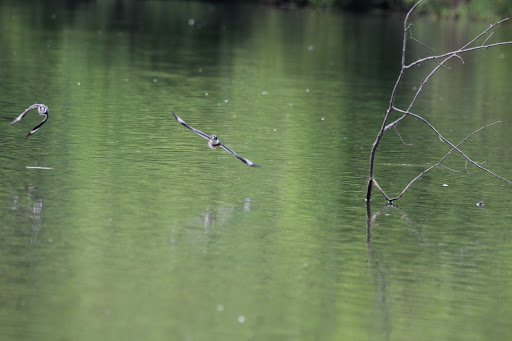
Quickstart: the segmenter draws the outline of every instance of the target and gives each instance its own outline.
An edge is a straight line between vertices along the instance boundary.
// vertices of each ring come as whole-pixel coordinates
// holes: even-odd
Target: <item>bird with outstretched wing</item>
[[[208,140],[208,145],[211,149],[215,149],[219,146],[233,155],[246,164],[253,167],[260,167],[260,166],[245,158],[239,155],[221,142],[218,139],[217,135],[213,134],[210,136],[204,133],[197,129],[196,129],[189,125],[173,112],[172,112],[177,121],[189,129],[193,131],[202,137]]]
[[[45,116],[45,117],[41,123],[40,123],[29,132],[25,138],[26,139],[36,132],[47,120],[49,116],[49,110],[47,106],[43,104],[38,104],[36,103],[28,108],[22,113],[13,121],[9,124],[12,125],[18,123],[29,111],[35,108],[39,109],[38,110],[38,114]]]

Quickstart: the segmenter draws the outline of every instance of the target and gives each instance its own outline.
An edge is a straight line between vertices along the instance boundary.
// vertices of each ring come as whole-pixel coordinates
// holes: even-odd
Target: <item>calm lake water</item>
[[[0,340],[503,340],[512,339],[512,187],[466,164],[457,154],[450,157],[445,164],[459,173],[437,168],[413,185],[396,207],[388,207],[376,191],[372,205],[371,231],[367,230],[365,195],[370,148],[379,129],[399,67],[402,22],[399,16],[364,16],[322,11],[170,1],[34,2],[0,1],[0,220]],[[512,46],[464,56],[464,65],[457,59],[426,87],[415,108],[455,143],[481,126],[501,119],[502,124],[482,131],[464,144],[464,151],[500,175],[510,178]],[[410,119],[398,128],[408,147],[393,133],[386,134],[377,157],[377,180],[391,194],[397,194],[407,182],[449,150],[423,124]],[[440,20],[415,19],[409,59],[459,47],[490,23]],[[206,141],[176,122],[171,110],[197,129],[218,135],[226,145],[263,167],[250,168],[223,150],[209,150]],[[23,110],[37,101],[50,108],[50,120],[28,140],[23,137],[43,118],[32,111],[17,125],[8,126]],[[420,67],[404,80],[398,103],[405,106],[426,71]],[[497,31],[490,41],[512,40],[510,23]]]

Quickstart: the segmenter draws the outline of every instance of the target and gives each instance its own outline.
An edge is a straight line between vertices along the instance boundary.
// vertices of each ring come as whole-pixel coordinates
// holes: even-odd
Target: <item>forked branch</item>
[[[480,169],[499,179],[511,184],[511,181],[494,173],[469,157],[459,147],[471,137],[485,128],[490,127],[500,122],[495,122],[481,127],[466,137],[456,145],[445,138],[441,134],[433,125],[420,115],[415,114],[411,111],[423,89],[428,82],[439,69],[446,66],[445,64],[453,58],[457,58],[464,64],[461,54],[463,54],[483,49],[512,44],[512,41],[494,43],[490,44],[487,43],[492,34],[491,30],[508,20],[508,18],[499,21],[491,25],[460,48],[449,52],[438,55],[433,55],[421,58],[409,64],[405,64],[408,33],[412,25],[408,21],[411,14],[418,5],[425,0],[420,0],[410,9],[405,18],[404,22],[401,64],[401,69],[392,91],[390,98],[389,105],[380,130],[372,147],[370,161],[369,178],[367,187],[366,200],[371,200],[373,186],[375,186],[386,199],[390,203],[401,198],[410,186],[425,174],[436,167],[440,167],[452,170],[441,164],[454,151],[461,155],[465,159],[467,168],[467,163],[471,163]],[[435,132],[441,141],[449,145],[451,149],[435,164],[426,169],[409,182],[397,197],[390,197],[377,182],[375,178],[375,158],[378,147],[384,134],[388,129],[393,128],[398,133],[396,129],[397,124],[408,116],[418,119],[424,123]],[[430,73],[421,82],[408,106],[405,110],[399,108],[395,106],[395,100],[397,96],[398,89],[406,71],[411,68],[427,61],[434,61],[436,64]],[[389,124],[390,115],[394,112],[402,114],[399,118]],[[487,36],[481,45],[473,46],[479,39]],[[399,136],[403,143],[403,138],[399,135]]]

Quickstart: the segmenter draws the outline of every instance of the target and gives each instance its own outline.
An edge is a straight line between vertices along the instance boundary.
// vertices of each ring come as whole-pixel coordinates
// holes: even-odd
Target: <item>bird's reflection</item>
[[[249,212],[251,208],[251,199],[249,198],[245,198],[244,200],[243,209],[245,212]]]
[[[12,194],[12,209],[19,217],[21,221],[28,219],[31,221],[31,241],[29,242],[39,244],[40,242],[39,236],[41,231],[43,211],[44,209],[44,200],[38,195],[36,186],[29,184],[24,187],[25,190],[23,194]]]
[[[244,212],[249,212],[251,209],[251,198],[244,198],[243,203],[237,206],[208,206],[205,211],[202,215],[204,224],[203,224],[205,231],[211,230],[215,225],[217,223],[224,223],[230,221],[233,217],[233,213],[238,210],[242,210]]]
[[[208,207],[207,206],[205,213],[203,214],[204,228],[206,232],[210,227],[214,227],[215,223],[217,219],[217,213],[215,209],[216,208]]]
[[[215,205],[211,204],[207,205],[203,210],[192,217],[186,218],[180,227],[176,225],[172,227],[170,237],[171,244],[178,245],[184,238],[195,243],[197,242],[204,243],[205,247],[215,237],[215,230],[233,222],[240,218],[240,214],[251,211],[251,199],[247,197],[243,199],[240,203],[232,205],[224,204]]]

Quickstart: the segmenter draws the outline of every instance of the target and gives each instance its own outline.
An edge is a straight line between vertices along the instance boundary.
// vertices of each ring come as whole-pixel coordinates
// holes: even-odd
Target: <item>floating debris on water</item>
[[[26,169],[39,169],[50,170],[54,168],[49,167],[33,166],[26,166]]]

